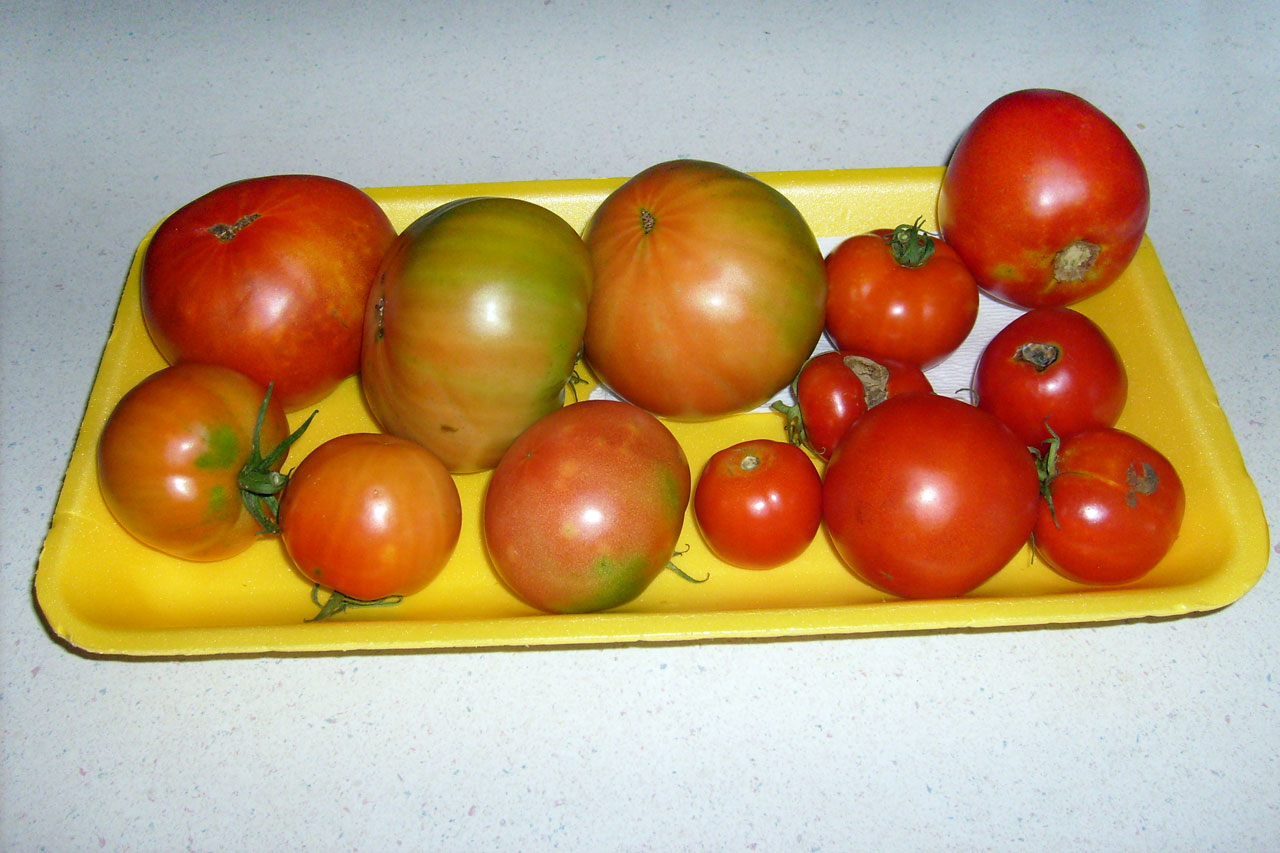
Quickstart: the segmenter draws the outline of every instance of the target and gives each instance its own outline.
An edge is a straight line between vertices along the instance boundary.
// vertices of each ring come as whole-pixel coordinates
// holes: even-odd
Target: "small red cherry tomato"
[[[814,356],[805,363],[790,387],[795,404],[776,401],[772,407],[786,416],[786,432],[792,444],[803,445],[825,460],[829,459],[836,445],[851,425],[870,408],[891,397],[909,391],[933,392],[931,384],[921,369],[914,364],[884,357],[874,359],[846,351],[831,351]]]
[[[942,360],[962,343],[974,326],[978,310],[979,291],[976,281],[956,252],[945,242],[926,233],[917,223],[851,237],[837,246],[826,258],[827,283],[826,330],[836,348],[910,362],[926,369]]]
[[[982,353],[975,369],[974,387],[978,406],[996,415],[1027,444],[1034,447],[1049,439],[1051,431],[1063,437],[1087,428],[1115,425],[1127,398],[1127,376],[1121,358],[1103,331],[1091,319],[1069,308],[1043,308],[1029,311],[1015,319],[993,337]]]
[[[1130,433],[1112,428],[1095,428],[1053,441],[1041,464],[1044,495],[1034,532],[1035,549],[1040,558],[1065,577],[1087,584],[1119,584],[1138,580],[1156,566],[1177,539],[1185,509],[1184,487],[1173,465],[1157,450]]]
[[[759,439],[739,443],[716,452],[703,468],[694,493],[694,511],[701,533],[711,549],[721,560],[746,569],[771,569],[796,558],[809,546],[821,523],[821,479],[809,457],[799,447],[783,442]]]
[[[1029,539],[1039,504],[1039,482],[1034,458],[1011,431],[990,414],[957,399],[933,394],[909,393],[885,401],[858,420],[841,441],[827,466],[823,490],[824,521],[837,552],[853,575],[882,590],[907,598],[939,598],[967,594],[1001,569]]]
[[[359,602],[417,593],[435,579],[453,553],[461,531],[461,501],[452,477],[437,456],[414,442],[384,434],[353,433],[333,438],[313,450],[291,475],[280,504],[280,523],[284,545],[299,572],[311,581]]]

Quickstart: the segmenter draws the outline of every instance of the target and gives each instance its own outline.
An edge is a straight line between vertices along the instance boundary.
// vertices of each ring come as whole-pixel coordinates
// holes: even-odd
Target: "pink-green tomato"
[[[487,489],[483,511],[484,538],[492,565],[509,589],[529,605],[554,613],[592,612],[620,606],[639,596],[672,559],[691,492],[691,475],[685,454],[673,435],[657,418],[633,405],[615,400],[588,400],[563,407],[535,423],[512,444],[495,469]]]
[[[386,432],[416,441],[437,455],[453,474],[491,469],[512,441],[532,423],[563,405],[565,389],[580,353],[592,283],[591,261],[581,238],[562,218],[538,204],[510,198],[468,198],[444,204],[419,218],[400,235],[384,259],[372,289],[366,311],[361,372],[363,390],[374,417]]]

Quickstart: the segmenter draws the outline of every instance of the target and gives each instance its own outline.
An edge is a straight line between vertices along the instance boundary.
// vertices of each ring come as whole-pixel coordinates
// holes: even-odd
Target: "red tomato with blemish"
[[[976,366],[973,383],[978,406],[996,415],[1030,446],[1038,446],[1054,433],[1063,437],[1087,428],[1115,426],[1127,399],[1127,376],[1121,357],[1102,329],[1088,317],[1069,308],[1033,309],[1013,320],[993,337],[983,351]]]
[[[812,461],[803,450],[789,443],[763,439],[745,441],[717,451],[708,461],[699,476],[693,500],[696,519],[705,542],[721,560],[746,569],[773,569],[799,556],[812,542],[821,523],[822,481]]]
[[[527,604],[555,613],[593,612],[617,607],[637,598],[672,560],[690,497],[691,475],[684,451],[666,426],[654,416],[632,404],[611,400],[589,400],[568,405],[536,421],[511,444],[493,471],[483,506],[484,539],[493,568],[509,589]]]
[[[871,358],[851,352],[831,351],[814,356],[806,362],[790,387],[795,403],[775,402],[772,407],[786,416],[786,433],[792,443],[806,447],[825,460],[829,459],[837,444],[852,424],[870,408],[893,396],[910,391],[932,392],[933,388],[922,370],[914,364],[890,358]]]
[[[1001,300],[1027,308],[1069,305],[1106,288],[1126,269],[1141,244],[1149,213],[1149,185],[1144,164],[1130,140],[1113,120],[1081,97],[1057,90],[1035,89],[1008,93],[985,108],[962,134],[944,172],[937,203],[937,220],[942,233],[987,293]]]
[[[1043,460],[1044,494],[1034,532],[1036,554],[1062,575],[1082,583],[1112,585],[1136,581],[1152,570],[1170,549],[1178,536],[1185,510],[1185,490],[1174,467],[1158,450],[1130,433],[1112,428],[1096,428],[1065,437]]]

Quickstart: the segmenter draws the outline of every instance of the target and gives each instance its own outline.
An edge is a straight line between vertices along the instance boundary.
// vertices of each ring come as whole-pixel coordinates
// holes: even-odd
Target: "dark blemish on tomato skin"
[[[257,212],[243,217],[233,224],[218,223],[206,229],[221,242],[229,242],[242,230],[261,216]]]
[[[1028,342],[1019,346],[1014,356],[1014,361],[1030,365],[1038,373],[1043,373],[1061,358],[1061,349],[1052,343]]]
[[[384,326],[385,296],[381,296],[375,304],[374,308],[376,329],[375,336],[375,341],[380,341],[385,337]]]
[[[447,424],[441,424],[440,429],[442,432],[451,434],[459,432],[460,428],[458,427]]]
[[[1159,477],[1150,464],[1141,462],[1142,471],[1138,471],[1138,463],[1132,464],[1126,473],[1126,482],[1130,489],[1125,496],[1125,502],[1131,508],[1137,506],[1139,496],[1151,495],[1157,490],[1159,483]]]

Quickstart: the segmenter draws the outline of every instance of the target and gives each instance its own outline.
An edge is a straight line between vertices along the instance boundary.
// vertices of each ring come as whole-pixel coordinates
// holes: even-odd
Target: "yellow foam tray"
[[[711,578],[694,585],[667,571],[637,600],[612,612],[567,616],[542,614],[518,602],[496,579],[485,556],[478,514],[489,474],[457,476],[465,516],[460,542],[450,563],[431,587],[393,607],[366,608],[313,624],[312,586],[292,569],[278,540],[263,540],[232,560],[195,564],[170,558],[138,543],[116,524],[99,496],[94,451],[104,421],[125,390],[165,364],[149,340],[139,308],[139,269],[149,236],[138,246],[36,571],[36,598],[51,631],[71,646],[91,653],[139,656],[203,655],[622,643],[807,636],[1095,622],[1176,615],[1221,608],[1242,596],[1265,571],[1269,541],[1261,502],[1152,245],[1146,240],[1130,268],[1114,286],[1076,306],[1099,322],[1116,344],[1130,373],[1130,396],[1120,425],[1159,447],[1182,474],[1188,496],[1182,535],[1162,563],[1143,580],[1122,588],[1090,588],[1066,581],[1023,551],[989,582],[963,598],[928,601],[895,600],[855,580],[841,565],[824,533],[796,561],[772,571],[753,572],[720,564],[701,541],[691,512],[686,518],[679,564],[688,574]],[[797,205],[825,245],[840,237],[932,216],[942,168],[919,168],[759,173]],[[442,202],[472,195],[514,196],[545,205],[579,229],[620,178],[370,189],[399,229]],[[781,415],[757,411],[705,424],[669,424],[686,451],[695,476],[715,449],[752,437],[783,438]],[[318,406],[320,414],[290,456],[289,468],[323,440],[346,432],[376,430],[353,377]],[[978,351],[986,339],[969,341],[969,352]]]

